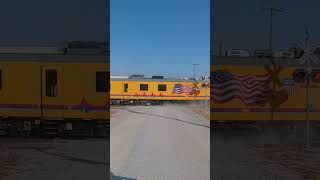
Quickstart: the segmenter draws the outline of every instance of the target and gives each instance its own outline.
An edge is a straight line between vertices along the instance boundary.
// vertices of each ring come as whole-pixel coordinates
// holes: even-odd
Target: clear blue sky
[[[148,75],[156,74],[167,75],[193,76],[193,69],[192,64],[195,63],[201,64],[197,67],[197,74],[202,74],[209,72],[210,52],[210,0],[135,0],[111,0],[110,24],[111,54],[111,75],[120,75],[136,73],[140,73]]]
[[[250,49],[261,48],[268,48],[269,28],[269,13],[262,11],[262,8],[274,7],[279,8],[284,8],[285,12],[277,15],[274,21],[273,48],[278,49],[288,49],[291,43],[304,43],[305,39],[305,29],[307,26],[310,30],[311,43],[316,44],[320,42],[320,25],[317,20],[320,15],[319,6],[320,8],[320,0],[314,0],[303,1],[299,0],[222,0],[214,0],[213,18],[213,34],[214,48],[215,52],[218,52],[219,40],[222,40],[223,44],[223,49],[234,48],[246,48]]]
[[[17,43],[26,42],[30,43],[37,42],[60,42],[72,40],[90,40],[105,41],[107,33],[107,12],[106,8],[107,4],[107,0],[56,0],[52,1],[34,0],[20,1],[22,0],[11,0],[9,1],[2,1],[0,8],[0,20],[1,24],[0,33],[0,44],[12,43],[17,42]]]

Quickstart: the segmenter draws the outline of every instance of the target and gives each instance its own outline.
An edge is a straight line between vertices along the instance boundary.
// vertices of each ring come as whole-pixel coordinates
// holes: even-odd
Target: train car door
[[[62,118],[63,116],[63,112],[64,108],[63,103],[62,85],[63,85],[62,71],[62,67],[57,65],[53,65],[51,66],[42,66],[41,69],[41,76],[42,74],[41,81],[41,95],[42,117],[55,118]]]

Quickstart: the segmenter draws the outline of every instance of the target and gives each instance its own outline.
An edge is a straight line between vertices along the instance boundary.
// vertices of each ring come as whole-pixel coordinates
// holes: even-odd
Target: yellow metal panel
[[[63,71],[63,90],[62,94],[63,98],[61,104],[61,109],[57,109],[54,111],[64,114],[63,118],[84,118],[106,120],[110,118],[109,111],[106,105],[109,104],[109,92],[96,92],[96,71],[105,71],[109,72],[109,64],[105,63],[65,63],[61,62],[57,63],[51,62],[1,62],[0,67],[3,72],[3,88],[0,92],[0,116],[9,117],[41,117],[41,66],[51,66],[59,65]],[[81,104],[83,97],[93,109],[83,113],[80,109],[71,109]],[[57,117],[58,115],[51,114],[49,117]],[[54,105],[57,103],[50,102],[48,104]]]
[[[0,100],[2,107],[0,110],[0,116],[11,117],[9,116],[28,117],[40,117],[40,108],[36,108],[40,105],[40,95],[39,97],[41,87],[40,86],[40,77],[41,73],[39,64],[33,63],[4,62],[1,62],[2,73],[3,83],[3,87],[2,91],[0,95]]]
[[[210,120],[240,120],[238,121],[246,120],[306,120],[306,114],[305,110],[306,106],[306,90],[305,83],[297,83],[296,81],[294,93],[292,95],[288,95],[287,99],[274,109],[273,116],[272,116],[271,112],[251,112],[249,108],[265,108],[271,110],[269,105],[264,107],[254,106],[249,107],[245,105],[240,101],[236,99],[234,99],[229,102],[222,104],[218,104],[211,101],[211,115]],[[244,75],[253,74],[257,75],[266,73],[265,67],[251,66],[239,66],[233,65],[225,66],[217,65],[211,66],[211,71],[220,70],[226,70],[233,73],[240,75]],[[320,101],[317,100],[320,99],[320,95],[318,92],[320,88],[320,83],[310,83],[310,104],[312,104],[316,112],[310,112],[310,120],[319,120],[320,114]],[[280,81],[291,77],[296,68],[292,67],[283,67],[282,71],[277,75]],[[233,113],[232,111],[226,112],[214,112],[215,110],[220,108],[232,108],[236,109]],[[276,85],[276,90],[279,91],[282,87]],[[239,111],[241,112],[234,112]]]
[[[96,71],[110,71],[106,68],[108,63],[79,63],[77,64],[64,64],[64,104],[68,106],[72,106],[81,105],[83,101],[91,106],[95,106],[95,108],[89,108],[89,111],[74,110],[68,109],[64,110],[65,118],[77,118],[100,119],[109,119],[108,110],[106,106],[109,102],[108,92],[96,92]],[[98,109],[98,108],[106,107],[103,109]]]

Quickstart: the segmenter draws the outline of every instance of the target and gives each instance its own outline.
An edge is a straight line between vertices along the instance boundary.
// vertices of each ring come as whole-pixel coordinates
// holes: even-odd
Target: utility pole
[[[273,32],[274,26],[273,28],[274,19],[274,15],[276,15],[276,13],[284,12],[284,9],[282,8],[275,8],[271,7],[269,8],[264,8],[261,10],[268,11],[269,11],[270,15],[270,19],[269,34],[269,48],[271,51],[272,53],[273,45]],[[273,70],[276,71],[277,67],[277,66],[272,57],[271,55],[270,57],[270,62],[271,62],[273,66]],[[270,116],[270,120],[273,120],[274,118],[274,112],[275,108],[273,107],[272,106]],[[276,89],[276,85],[274,79],[272,85],[273,93]],[[273,100],[273,97],[272,98]]]
[[[270,19],[269,34],[269,49],[272,50],[273,46],[272,47],[273,43],[272,45],[273,41],[273,27],[274,15],[276,15],[276,13],[284,12],[284,9],[282,8],[275,8],[272,7],[268,8],[263,8],[264,11],[269,11],[270,13]]]
[[[194,81],[196,84],[196,66],[201,65],[199,64],[191,64],[193,65],[194,77]],[[194,105],[196,101],[195,100],[195,96],[196,96],[194,93]]]
[[[307,70],[306,93],[306,121],[307,125],[306,130],[306,137],[307,145],[306,143],[307,148],[309,148],[311,147],[310,134],[310,128],[309,111],[309,91],[310,77],[311,73],[310,64],[310,58],[307,58]],[[310,40],[309,31],[307,27],[306,30],[306,48],[309,49],[310,47]]]
[[[219,43],[219,56],[222,56],[222,40],[220,40]]]
[[[205,98],[206,98],[205,101],[205,106],[204,111],[206,107],[207,108],[209,103],[207,102],[210,100],[207,100],[208,95],[207,92],[208,94],[207,89],[204,90],[206,91]],[[209,84],[208,80],[209,81],[207,78],[208,76],[208,72],[206,72],[205,76],[206,80],[205,78],[204,82],[206,85],[206,87],[208,83]]]
[[[193,65],[194,76],[194,80],[196,83],[196,66],[197,66],[201,64],[191,64]]]

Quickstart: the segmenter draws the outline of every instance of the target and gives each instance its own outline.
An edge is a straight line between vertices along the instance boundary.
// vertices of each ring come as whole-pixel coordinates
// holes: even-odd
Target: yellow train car
[[[108,52],[94,53],[87,53],[81,54],[84,50],[77,52],[49,53],[18,54],[0,54],[0,133],[13,136],[37,135],[50,135],[54,136],[76,134],[80,135],[99,136],[106,136],[108,132],[109,118],[109,61]]]
[[[111,101],[116,102],[123,103],[127,102],[131,103],[140,102],[152,102],[175,101],[193,101],[195,100],[200,101],[209,100],[210,91],[208,86],[204,83],[199,82],[195,82],[191,80],[171,79],[159,79],[145,78],[141,79],[127,78],[111,78],[111,92],[110,90]]]
[[[313,121],[320,121],[320,89],[320,65],[311,62],[311,69],[309,89],[309,101],[307,106],[307,90],[306,86],[307,78],[306,65],[301,63],[298,59],[272,59],[248,57],[214,57],[211,64],[211,114],[210,118],[212,122],[255,122],[259,121],[276,122],[298,122],[296,121],[304,122],[307,118]],[[306,112],[308,106],[309,113]]]

